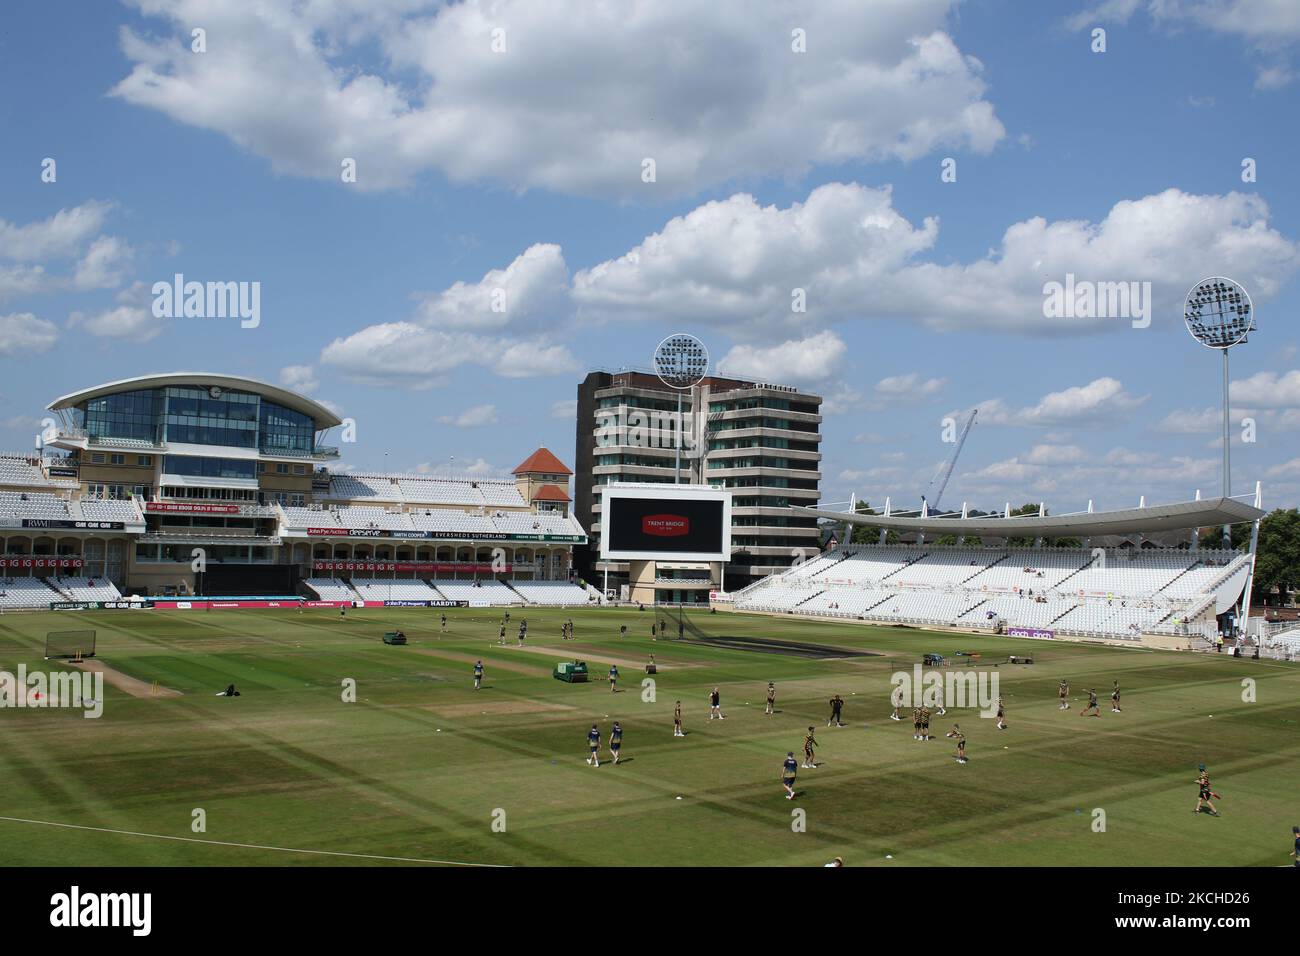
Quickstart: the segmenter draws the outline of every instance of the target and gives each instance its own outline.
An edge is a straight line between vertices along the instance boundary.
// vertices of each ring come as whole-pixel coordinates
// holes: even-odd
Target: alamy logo
[[[1076,281],[1074,273],[1067,273],[1065,284],[1051,280],[1043,285],[1043,315],[1048,318],[1129,318],[1133,328],[1148,328],[1151,322],[1151,281],[1094,282],[1087,280]]]
[[[694,416],[687,410],[680,415],[671,411],[629,409],[624,419],[616,411],[599,415],[595,436],[597,449],[616,446],[657,449],[680,449],[689,458],[699,457],[702,448],[691,426]]]
[[[155,318],[239,318],[241,328],[257,328],[260,324],[260,281],[201,282],[185,280],[183,274],[176,273],[172,282],[160,281],[153,284],[151,291],[154,297],[152,311]]]
[[[991,718],[996,715],[999,692],[999,675],[996,671],[948,670],[942,672],[935,670],[925,671],[918,663],[911,672],[899,671],[891,675],[891,699],[898,707],[955,708],[979,708],[981,717]]]
[[[51,898],[50,926],[62,928],[91,927],[129,927],[137,937],[149,936],[151,930],[151,913],[152,899],[150,893],[82,893],[75,884],[68,893],[56,893]]]
[[[25,664],[20,664],[16,674],[0,669],[0,708],[76,708],[85,710],[84,717],[91,719],[103,716],[103,673],[78,671],[28,672]]]

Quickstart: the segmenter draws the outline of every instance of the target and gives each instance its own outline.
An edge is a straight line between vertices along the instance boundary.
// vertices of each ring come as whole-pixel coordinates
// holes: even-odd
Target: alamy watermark
[[[1076,280],[1073,273],[1067,273],[1064,283],[1053,281],[1045,283],[1042,290],[1044,296],[1043,315],[1048,318],[1130,318],[1133,329],[1150,327],[1152,310],[1150,281],[1095,282],[1088,280]]]
[[[891,698],[899,707],[954,708],[979,708],[981,717],[990,718],[996,716],[999,696],[999,675],[997,671],[983,671],[952,669],[926,671],[917,663],[910,672],[900,670],[891,675]]]
[[[613,412],[599,417],[595,436],[598,455],[602,448],[617,446],[657,449],[680,449],[688,457],[698,457],[702,447],[691,427],[693,415],[686,409],[679,415],[674,411],[629,409],[625,418]]]
[[[72,885],[68,893],[57,893],[50,897],[51,910],[49,920],[51,926],[57,928],[75,928],[82,927],[97,928],[114,927],[130,929],[134,937],[150,936],[151,928],[152,894],[147,892],[96,893],[82,891],[78,885]]]
[[[260,324],[260,281],[199,282],[186,281],[182,273],[176,273],[171,282],[159,281],[154,283],[151,290],[153,297],[152,314],[157,318],[239,318],[241,328],[257,328]]]
[[[84,717],[91,719],[101,717],[103,710],[103,673],[79,671],[28,672],[26,664],[19,664],[16,673],[0,670],[0,708],[42,709],[47,708],[72,708],[85,710]]]

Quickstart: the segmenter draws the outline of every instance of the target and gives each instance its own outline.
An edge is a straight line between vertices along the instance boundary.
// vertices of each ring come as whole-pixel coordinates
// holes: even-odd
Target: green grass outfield
[[[0,816],[96,829],[71,829],[0,819],[0,863],[7,865],[395,865],[388,859],[510,865],[819,865],[841,855],[848,865],[1287,866],[1292,827],[1300,819],[1300,666],[1272,662],[723,613],[694,618],[712,632],[870,649],[882,656],[824,660],[649,640],[652,611],[513,609],[530,620],[529,646],[640,664],[653,651],[661,662],[654,703],[642,701],[640,667],[623,666],[620,691],[610,695],[605,665],[590,660],[593,682],[570,686],[549,677],[557,656],[496,645],[500,609],[454,609],[447,636],[439,636],[436,609],[370,609],[340,614],[331,610],[113,611],[0,615],[0,669],[43,668],[44,634],[53,629],[96,627],[99,660],[131,676],[180,690],[184,697],[139,699],[110,687],[98,721],[71,710],[0,709]],[[1034,653],[1037,664],[997,667],[1011,729],[1001,732],[970,709],[935,718],[936,741],[914,742],[910,722],[888,721],[890,674],[918,663],[922,652],[960,650],[1003,661],[1008,653]],[[817,727],[819,769],[800,771],[797,801],[784,800],[779,765],[811,722]],[[585,733],[595,720],[606,737],[613,717],[625,725],[624,764],[587,767]],[[1194,816],[1196,765],[1208,763],[1223,817]],[[956,765],[945,733],[956,718],[968,736],[969,765]],[[1079,718],[1080,691],[1093,684],[1102,690],[1102,718]],[[847,728],[826,728],[830,695],[845,697]],[[726,720],[708,722],[706,694],[720,684]],[[1056,689],[1060,677],[1070,679],[1074,709],[1058,711]],[[399,626],[412,640],[407,647],[384,646],[380,634]],[[777,682],[779,714],[763,715],[766,681]],[[671,712],[682,699],[688,737],[673,738]],[[1124,714],[1109,713],[1111,679],[1121,681]],[[560,622],[572,612],[579,641],[561,643]],[[473,691],[472,660],[486,662],[485,688]],[[1242,702],[1242,679],[1257,681],[1257,703]],[[341,701],[344,678],[357,681],[357,702]],[[191,832],[193,809],[206,811],[206,833]],[[244,694],[236,700],[213,696],[232,681]],[[1092,832],[1094,808],[1106,811],[1106,832]],[[795,808],[806,811],[806,832],[792,832]],[[492,832],[497,810],[505,811],[505,832]],[[280,852],[270,847],[359,856]]]

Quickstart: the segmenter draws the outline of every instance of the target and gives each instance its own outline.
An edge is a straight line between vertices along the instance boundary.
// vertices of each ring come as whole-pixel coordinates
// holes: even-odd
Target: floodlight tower
[[[1221,351],[1223,359],[1223,494],[1225,498],[1231,496],[1230,440],[1229,349],[1246,342],[1248,333],[1255,330],[1253,305],[1246,289],[1234,280],[1224,277],[1210,277],[1199,282],[1188,292],[1185,302],[1185,323],[1191,336],[1203,346]],[[1224,545],[1230,548],[1230,526],[1224,525]]]
[[[677,392],[677,434],[675,439],[676,453],[674,483],[680,483],[680,467],[683,430],[682,423],[682,394],[700,383],[707,373],[709,364],[709,353],[701,340],[690,334],[678,333],[666,337],[656,348],[653,357],[654,368],[660,379],[665,385]]]

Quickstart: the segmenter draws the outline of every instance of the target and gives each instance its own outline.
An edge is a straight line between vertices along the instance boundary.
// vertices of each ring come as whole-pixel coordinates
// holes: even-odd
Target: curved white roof
[[[840,521],[906,532],[998,537],[1015,536],[1055,538],[1152,533],[1254,521],[1264,516],[1265,512],[1238,498],[1219,498],[1112,511],[1043,516],[1031,515],[1005,517],[998,515],[963,518],[956,516],[889,516],[840,512],[824,508],[794,507],[799,510]]]
[[[74,407],[94,398],[125,391],[187,385],[216,386],[226,389],[252,392],[278,404],[311,417],[317,429],[330,428],[341,424],[341,419],[322,404],[304,396],[275,385],[243,377],[205,372],[174,372],[130,378],[107,383],[60,397],[49,404],[46,409],[53,411]]]

